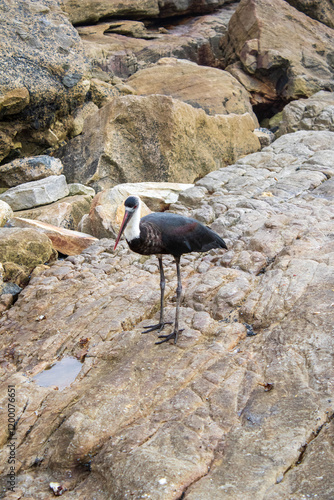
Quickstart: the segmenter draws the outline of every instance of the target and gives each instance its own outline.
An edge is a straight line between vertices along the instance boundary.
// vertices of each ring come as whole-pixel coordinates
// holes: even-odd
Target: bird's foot
[[[174,322],[163,322],[155,325],[144,326],[145,331],[141,332],[144,334],[157,330],[160,332],[162,331],[165,325],[171,324]]]
[[[154,343],[157,344],[161,344],[165,342],[167,342],[172,339],[174,339],[174,344],[178,343],[177,342],[178,336],[184,329],[180,329],[182,330],[175,331],[168,335],[159,335],[158,338],[162,338],[163,340]]]

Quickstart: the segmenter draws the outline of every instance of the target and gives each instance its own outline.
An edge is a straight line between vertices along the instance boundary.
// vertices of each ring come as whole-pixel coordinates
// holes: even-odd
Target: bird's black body
[[[143,217],[140,221],[140,237],[128,242],[130,249],[135,252],[143,255],[158,254],[170,254],[175,257],[180,256],[185,253],[196,252],[206,252],[214,248],[226,248],[225,242],[212,230],[194,219],[171,213],[153,213]]]
[[[158,335],[163,339],[156,344],[164,343],[172,338],[176,344],[180,332],[179,327],[179,315],[182,287],[180,269],[180,258],[182,254],[193,252],[206,252],[215,248],[227,248],[223,239],[212,230],[194,219],[171,213],[152,213],[139,220],[140,208],[140,199],[136,196],[129,196],[125,202],[125,213],[121,227],[115,243],[115,250],[124,231],[129,246],[132,251],[144,255],[157,254],[159,262],[161,298],[160,320],[157,325],[145,327],[145,333],[155,330],[161,331],[168,322],[164,322],[164,299],[165,281],[162,260],[162,254],[171,254],[175,257],[177,272],[177,287],[176,292],[177,298],[174,331],[168,335]]]

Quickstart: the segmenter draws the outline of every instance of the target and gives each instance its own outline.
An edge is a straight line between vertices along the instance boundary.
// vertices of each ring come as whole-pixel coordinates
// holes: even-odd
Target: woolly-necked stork
[[[212,230],[194,219],[171,213],[152,213],[140,218],[141,199],[137,196],[130,196],[124,201],[125,213],[114,247],[114,251],[123,233],[131,250],[142,255],[156,254],[159,260],[161,299],[160,319],[159,324],[145,327],[145,333],[155,330],[161,332],[165,325],[172,322],[164,322],[164,299],[165,281],[162,260],[162,254],[171,254],[175,258],[178,282],[176,292],[177,299],[174,331],[168,335],[158,335],[163,339],[155,344],[160,344],[173,338],[176,345],[179,333],[184,330],[179,330],[179,312],[182,287],[180,268],[180,258],[182,254],[193,252],[206,252],[215,248],[227,248],[223,239]]]

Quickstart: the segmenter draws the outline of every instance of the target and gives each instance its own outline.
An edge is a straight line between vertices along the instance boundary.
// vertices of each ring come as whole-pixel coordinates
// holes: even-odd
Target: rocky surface
[[[278,136],[288,133],[294,132],[298,130],[325,130],[334,131],[334,94],[330,92],[321,91],[306,99],[302,99],[289,103],[283,110],[281,120],[279,124],[279,129],[276,134]]]
[[[155,65],[137,72],[126,81],[139,95],[161,94],[170,96],[187,103],[196,108],[201,108],[209,115],[234,113],[239,114],[248,113],[252,115],[256,124],[257,119],[253,112],[248,95],[243,86],[227,72],[214,68],[203,67],[188,61],[171,58],[163,58]]]
[[[214,10],[226,3],[229,3],[234,0],[204,0],[200,2],[193,0],[135,0],[115,1],[101,0],[97,3],[93,0],[86,0],[79,2],[72,0],[63,0],[63,8],[74,24],[87,24],[88,22],[97,21],[102,18],[110,17],[121,18],[125,16],[132,18],[151,18],[177,16],[188,14],[203,14]]]
[[[21,159],[18,159],[0,166],[0,184],[4,187],[14,187],[24,183],[41,179],[53,175],[62,175],[63,167],[59,159],[46,155],[41,155],[39,156]]]
[[[138,70],[142,69],[164,57],[172,57],[189,60],[202,65],[215,67],[220,65],[223,55],[219,45],[221,37],[226,33],[229,20],[236,8],[236,4],[225,6],[211,15],[196,17],[184,18],[173,24],[172,19],[167,23],[157,19],[153,25],[146,27],[144,23],[136,23],[129,21],[102,22],[94,26],[79,26],[78,30],[87,55],[97,68],[101,68],[104,72],[104,78],[111,74],[123,78],[127,78]]]
[[[61,227],[72,230],[77,230],[80,222],[84,215],[89,213],[92,201],[92,197],[89,195],[76,195],[72,196],[68,196],[50,204],[27,210],[16,211],[14,216],[35,220],[52,224],[58,227]]]
[[[89,81],[85,78],[89,73],[90,65],[85,56],[79,35],[62,11],[58,0],[35,1],[31,0],[2,1],[0,8],[0,41],[0,160],[14,154],[30,155],[54,145],[66,135],[69,124],[65,120],[77,106],[83,103],[89,88]]]
[[[70,193],[64,175],[51,175],[51,176],[35,181],[28,182],[11,188],[0,195],[0,200],[5,201],[14,211],[23,210],[36,207],[42,205],[48,204],[65,197]]]
[[[236,164],[212,172],[182,194],[172,210],[213,221],[212,226],[227,241],[228,251],[213,251],[207,254],[189,254],[181,259],[184,290],[181,321],[184,329],[177,344],[155,345],[156,333],[142,335],[143,326],[155,322],[159,305],[159,273],[156,258],[132,254],[123,242],[113,255],[113,240],[101,240],[78,256],[59,261],[33,278],[14,304],[0,319],[2,363],[2,407],[8,404],[7,384],[15,384],[17,425],[16,432],[17,481],[16,498],[54,499],[49,483],[56,482],[67,489],[66,498],[122,499],[127,498],[226,500],[275,499],[332,498],[334,388],[333,351],[334,234],[332,200],[327,197],[334,172],[329,156],[333,154],[334,132],[302,131],[281,137],[266,149],[238,160]],[[57,389],[57,378],[46,388],[31,378],[54,362],[71,356],[83,360],[80,374],[62,390]],[[174,317],[175,264],[166,256],[166,309],[168,320]],[[1,467],[7,473],[8,446],[7,415],[3,413]]]
[[[294,7],[308,15],[308,16],[321,22],[334,29],[334,9],[333,0],[286,0]]]
[[[31,272],[38,266],[45,263],[54,261],[57,257],[57,253],[53,248],[50,239],[45,235],[40,233],[34,229],[6,228],[0,228],[0,261],[4,269],[3,280],[13,282],[19,285],[26,285],[29,280]]]
[[[334,90],[333,70],[333,60],[334,41],[332,29],[298,11],[282,0],[242,0],[230,21],[227,34],[222,41],[222,48],[224,52],[226,69],[242,83],[252,96],[252,104],[257,106],[257,111],[263,113],[266,108],[276,106],[280,108],[291,100],[309,96],[320,90]]]
[[[35,229],[40,233],[44,234],[51,240],[53,248],[57,251],[67,256],[79,255],[84,250],[98,241],[97,238],[85,233],[67,229],[62,227],[55,226],[46,222],[42,222],[39,220],[33,220],[17,217],[15,217],[10,220],[15,228],[31,228]]]
[[[62,161],[67,181],[85,183],[98,191],[126,182],[163,181],[189,183],[211,171],[234,161],[240,156],[260,149],[260,144],[253,132],[255,125],[253,118],[247,113],[240,115],[233,114],[209,116],[201,109],[195,108],[181,101],[162,95],[130,96],[117,97],[85,121],[83,133],[58,150],[57,155]]]

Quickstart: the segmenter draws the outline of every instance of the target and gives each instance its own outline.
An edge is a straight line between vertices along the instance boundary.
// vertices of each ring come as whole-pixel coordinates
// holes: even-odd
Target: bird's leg
[[[179,312],[181,300],[182,285],[180,267],[180,256],[175,257],[176,266],[177,270],[177,286],[176,293],[177,301],[176,308],[175,323],[174,330],[171,334],[167,335],[159,335],[159,339],[160,338],[164,339],[155,344],[160,344],[166,342],[171,339],[174,339],[174,344],[178,343],[177,342],[179,333],[183,331],[183,329],[179,330]]]
[[[144,327],[146,329],[143,333],[147,333],[156,330],[162,331],[162,330],[166,324],[172,324],[172,322],[164,322],[164,298],[165,284],[165,280],[162,261],[162,257],[160,255],[158,258],[159,262],[160,278],[160,288],[161,292],[160,303],[160,319],[158,324]]]

